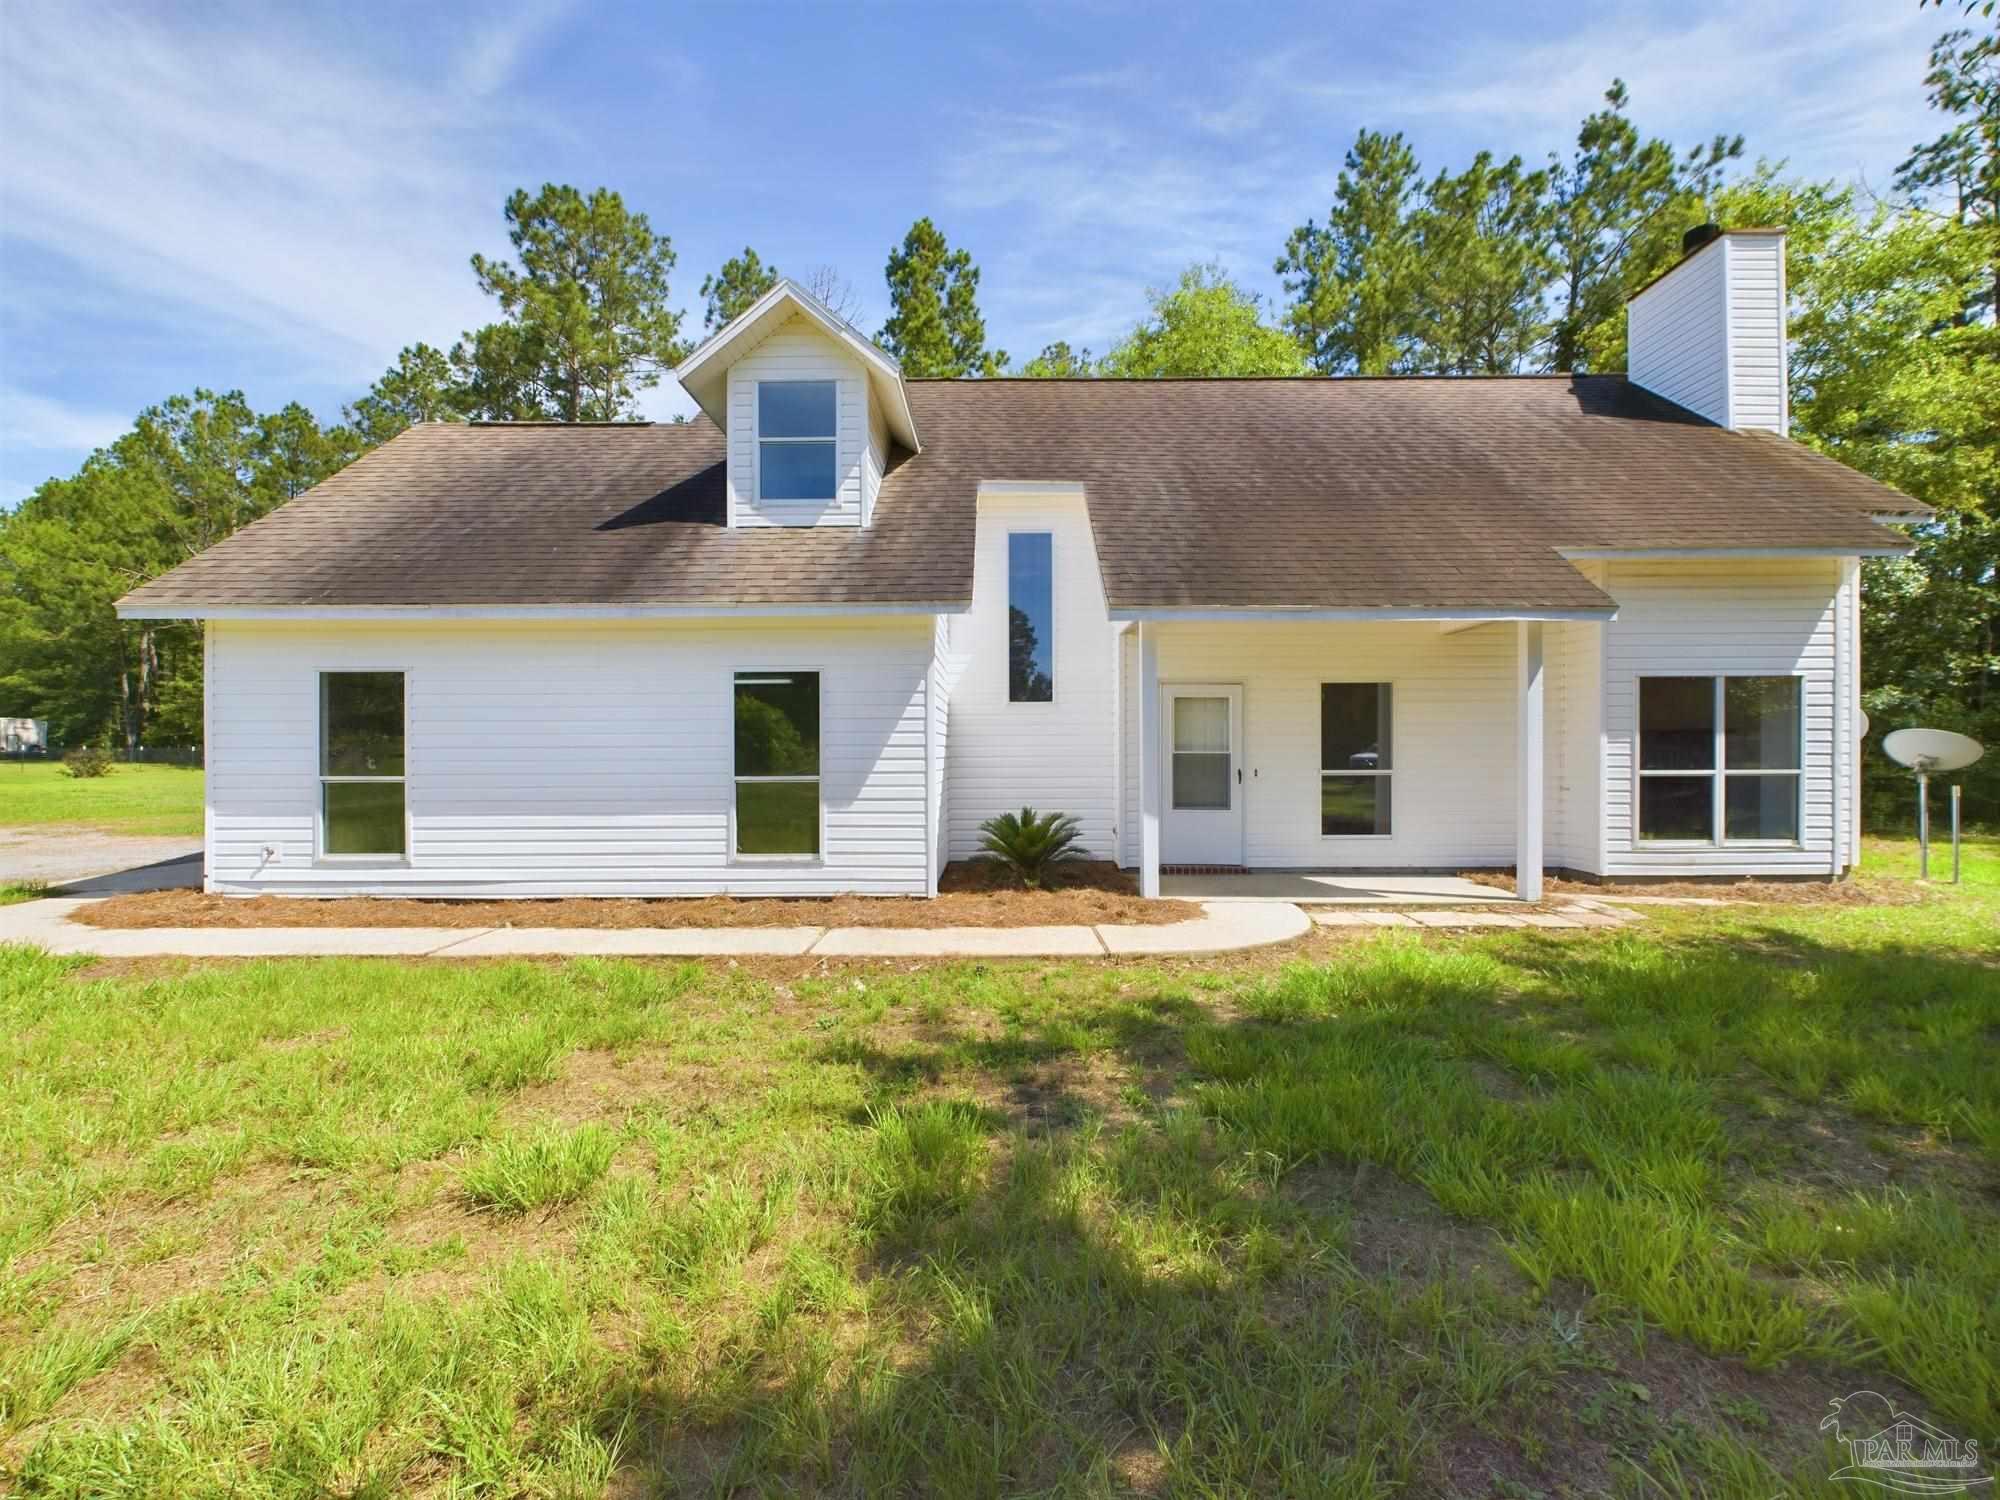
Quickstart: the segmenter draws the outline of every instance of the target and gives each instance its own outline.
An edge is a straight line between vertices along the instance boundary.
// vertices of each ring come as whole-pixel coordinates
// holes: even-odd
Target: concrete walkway
[[[1064,957],[1186,955],[1238,951],[1287,941],[1308,934],[1312,925],[1298,906],[1268,902],[1204,902],[1202,917],[1178,924],[915,929],[818,927],[609,929],[525,928],[97,928],[69,920],[85,899],[47,898],[0,907],[0,943],[27,943],[58,953],[119,957],[192,956],[310,956],[314,955],[475,957],[548,955],[585,956]]]

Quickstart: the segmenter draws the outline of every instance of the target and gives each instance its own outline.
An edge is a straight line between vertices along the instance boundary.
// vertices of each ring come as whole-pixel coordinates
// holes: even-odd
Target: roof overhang
[[[1617,617],[1616,605],[1599,608],[1565,608],[1472,606],[1406,607],[1395,606],[1337,608],[1264,606],[1242,607],[1179,606],[1155,607],[1113,605],[1109,611],[1112,621],[1228,623],[1412,622],[1481,624],[1509,621],[1607,621]]]
[[[734,320],[715,333],[674,370],[675,377],[706,415],[727,431],[727,372],[730,366],[792,317],[801,315],[859,360],[867,371],[872,388],[893,438],[912,453],[921,450],[900,365],[870,340],[794,282],[783,278]]]
[[[970,600],[795,604],[757,603],[484,605],[138,605],[118,604],[115,611],[120,619],[257,621],[264,622],[306,621],[310,622],[572,620],[580,621],[731,618],[793,619],[802,618],[906,616],[966,613]]]
[[[1904,556],[1912,550],[1911,544],[1862,547],[1863,546],[1654,548],[1557,548],[1559,555],[1573,561],[1726,560],[1757,560]]]

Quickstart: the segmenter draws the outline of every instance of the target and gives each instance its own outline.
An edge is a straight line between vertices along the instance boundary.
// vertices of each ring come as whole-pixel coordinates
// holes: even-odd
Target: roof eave
[[[127,598],[114,605],[118,618],[133,620],[316,621],[321,622],[422,621],[577,620],[751,618],[775,619],[954,614],[969,612],[970,598],[921,601],[848,601],[828,603],[717,602],[637,604],[588,603],[520,604],[370,604],[356,605],[209,603],[149,604]]]
[[[1617,605],[1608,602],[1602,607],[1497,606],[1488,605],[1323,607],[1270,605],[1246,606],[1171,605],[1167,606],[1112,604],[1108,612],[1114,622],[1270,623],[1365,622],[1530,622],[1607,621],[1617,618]]]
[[[1651,547],[1557,548],[1559,555],[1573,561],[1724,560],[1759,560],[1905,556],[1913,549],[1911,544],[1876,543],[1871,545],[1833,544],[1801,546],[1729,547]]]

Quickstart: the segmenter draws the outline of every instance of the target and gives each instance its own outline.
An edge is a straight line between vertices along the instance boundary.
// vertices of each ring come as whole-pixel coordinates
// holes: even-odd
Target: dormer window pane
[[[835,432],[835,383],[831,381],[792,382],[767,382],[759,384],[759,435],[765,439],[788,438],[832,439]]]
[[[758,387],[758,497],[766,501],[832,501],[837,497],[838,483],[836,449],[836,383],[831,381],[761,382]]]

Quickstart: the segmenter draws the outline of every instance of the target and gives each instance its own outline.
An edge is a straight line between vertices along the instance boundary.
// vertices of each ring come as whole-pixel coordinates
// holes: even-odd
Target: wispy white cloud
[[[1456,16],[1397,8],[1390,56],[1358,57],[1350,39],[1287,43],[1132,96],[1125,68],[1059,77],[1028,110],[968,112],[941,177],[946,206],[1009,221],[1011,249],[988,259],[987,282],[1000,290],[1007,323],[1038,341],[1060,337],[1104,342],[1121,334],[1143,311],[1144,293],[1193,260],[1217,259],[1254,290],[1277,291],[1272,265],[1291,226],[1325,213],[1342,153],[1362,126],[1409,133],[1429,171],[1460,164],[1483,146],[1539,158],[1566,149],[1615,76],[1627,80],[1639,128],[1686,145],[1716,133],[1744,133],[1748,154],[1788,159],[1793,171],[1883,184],[1904,149],[1931,131],[1920,80],[1935,21],[1871,0],[1833,0],[1806,8],[1708,5],[1642,15],[1600,6],[1546,13],[1504,35]]]
[[[456,93],[467,99],[484,99],[501,89],[515,74],[529,50],[562,20],[571,8],[569,0],[540,0],[511,13],[488,19],[471,34],[456,61],[452,74]]]
[[[490,237],[498,177],[482,159],[481,137],[506,117],[484,99],[501,89],[550,14],[542,8],[497,22],[466,39],[440,79],[344,57],[340,37],[285,30],[265,14],[192,23],[133,13],[94,14],[87,26],[67,6],[10,5],[0,63],[0,117],[9,144],[0,162],[6,236],[67,262],[93,284],[114,284],[156,318],[237,327],[254,339],[283,342],[304,374],[357,381],[378,373],[394,350],[414,337],[448,340],[484,311],[465,265],[467,250]]]
[[[39,451],[89,451],[108,444],[131,426],[130,415],[85,408],[10,386],[0,387],[0,448]]]

